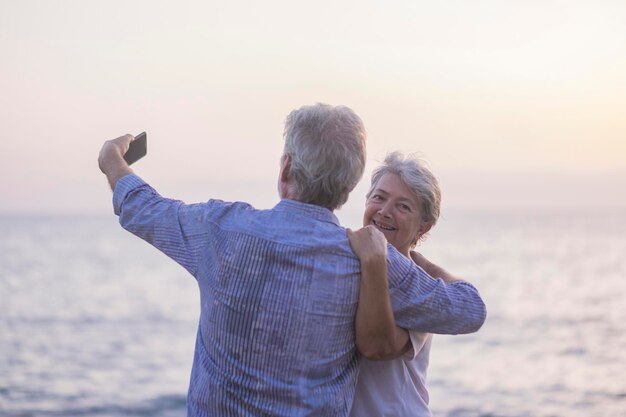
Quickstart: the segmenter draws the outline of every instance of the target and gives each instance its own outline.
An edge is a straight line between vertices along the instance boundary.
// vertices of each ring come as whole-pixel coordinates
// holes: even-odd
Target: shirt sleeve
[[[481,327],[486,318],[486,307],[476,288],[469,283],[463,281],[451,283],[446,283],[440,278],[433,278],[411,260],[399,253],[393,246],[388,245],[388,266],[390,295],[397,326],[410,330],[439,334],[463,334],[475,332]]]
[[[198,263],[198,256],[203,240],[204,231],[199,220],[201,209],[200,205],[187,205],[180,201],[165,198],[161,196],[138,176],[131,174],[122,178],[117,182],[113,196],[114,213],[119,216],[119,220],[122,227],[151,244],[178,263],[195,276]]]

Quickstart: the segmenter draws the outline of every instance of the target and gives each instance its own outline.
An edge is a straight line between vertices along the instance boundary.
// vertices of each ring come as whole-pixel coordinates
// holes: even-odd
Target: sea
[[[419,249],[427,258],[476,285],[487,304],[488,320],[476,334],[453,336],[435,335],[427,383],[433,416],[448,417],[626,417],[626,210],[572,210],[567,208],[532,210],[490,209],[459,209],[446,212]],[[186,397],[199,311],[199,297],[196,282],[185,270],[145,243],[120,228],[114,215],[27,215],[0,215],[0,417],[61,416],[127,417],[132,416],[176,417],[186,416]],[[347,223],[358,224],[356,216]]]

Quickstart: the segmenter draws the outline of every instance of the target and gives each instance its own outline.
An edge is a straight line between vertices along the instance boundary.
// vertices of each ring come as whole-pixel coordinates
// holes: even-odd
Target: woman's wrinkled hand
[[[373,226],[369,225],[355,231],[347,229],[348,237],[352,249],[362,262],[365,261],[373,261],[378,259],[387,257],[387,241],[383,233]]]

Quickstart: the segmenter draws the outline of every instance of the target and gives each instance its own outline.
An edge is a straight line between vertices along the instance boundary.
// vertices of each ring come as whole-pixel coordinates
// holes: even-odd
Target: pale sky
[[[419,153],[426,158],[443,185],[444,205],[463,207],[626,207],[626,1],[450,1],[293,1],[129,1],[18,1],[0,0],[0,213],[105,213],[111,210],[110,193],[95,160],[103,141],[128,133],[148,132],[149,156],[133,166],[136,172],[166,195],[192,202],[215,198],[249,201],[261,207],[271,207],[277,200],[276,186],[284,117],[294,108],[317,102],[348,105],[362,117],[368,130],[368,168],[363,182],[352,196],[346,210],[361,210],[369,172],[391,149]]]

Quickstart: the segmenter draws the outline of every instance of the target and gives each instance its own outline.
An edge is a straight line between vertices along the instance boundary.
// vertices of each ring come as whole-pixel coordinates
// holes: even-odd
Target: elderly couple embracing
[[[134,137],[127,135],[105,142],[99,154],[99,164],[113,191],[113,205],[122,227],[150,243],[185,268],[198,281],[201,309],[187,401],[188,416],[430,416],[425,380],[432,334],[460,334],[478,331],[487,316],[485,306],[475,287],[432,263],[413,250],[438,219],[441,195],[437,180],[421,161],[392,152],[374,172],[364,207],[363,228],[355,232],[342,227],[333,212],[342,205],[363,175],[366,157],[366,132],[362,121],[349,107],[315,104],[292,111],[286,118],[278,184],[280,200],[273,209],[259,210],[246,203],[212,199],[205,203],[189,204],[163,197],[129,168],[123,157]]]

